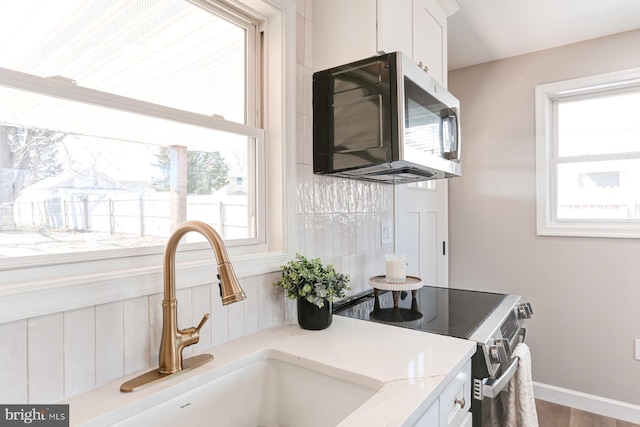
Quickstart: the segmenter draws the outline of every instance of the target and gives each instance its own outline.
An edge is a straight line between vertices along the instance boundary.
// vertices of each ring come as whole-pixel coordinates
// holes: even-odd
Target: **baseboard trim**
[[[640,425],[640,406],[585,393],[542,383],[534,382],[533,386],[535,398],[546,401],[609,417]]]

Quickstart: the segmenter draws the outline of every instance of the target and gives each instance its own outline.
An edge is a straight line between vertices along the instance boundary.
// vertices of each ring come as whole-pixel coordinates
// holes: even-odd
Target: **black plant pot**
[[[297,301],[297,313],[299,326],[304,329],[311,330],[320,330],[328,328],[332,322],[332,302],[326,301],[322,308],[302,298],[298,298]]]

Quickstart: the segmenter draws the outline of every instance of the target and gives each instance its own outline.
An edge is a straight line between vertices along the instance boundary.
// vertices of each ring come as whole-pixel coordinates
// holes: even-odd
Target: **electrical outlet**
[[[381,224],[381,244],[384,245],[393,243],[393,236],[392,225],[391,221],[382,221]]]
[[[640,339],[635,339],[635,359],[640,361]]]

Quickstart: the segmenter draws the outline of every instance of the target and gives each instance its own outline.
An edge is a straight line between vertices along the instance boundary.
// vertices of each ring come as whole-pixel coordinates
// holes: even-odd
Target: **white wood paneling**
[[[211,293],[212,315],[212,341],[213,345],[224,343],[229,340],[229,306],[224,306],[223,307],[218,286],[216,283],[213,288]],[[236,305],[242,303],[237,303]]]
[[[147,368],[150,363],[150,336],[149,327],[150,323],[149,316],[149,297],[139,297],[126,300],[123,303],[123,314],[124,324],[123,328],[124,340],[124,373],[127,375]],[[157,352],[155,355],[157,362]]]
[[[258,286],[258,278],[255,276],[252,277],[244,278],[241,283],[242,286],[248,296],[243,302],[232,304],[235,305],[243,304],[243,319],[244,335],[259,331],[259,309]]]
[[[101,305],[95,307],[95,319],[96,355],[95,360],[96,384],[103,384],[114,379],[124,377],[124,306],[122,301],[110,303]]]
[[[29,402],[54,402],[64,398],[63,321],[63,312],[49,315],[36,317],[28,320],[28,371],[29,393],[28,398]]]
[[[192,311],[191,324],[186,326],[197,326],[200,322],[205,314],[211,314],[211,309],[212,285],[208,285],[191,288],[191,299]],[[204,325],[200,331],[200,338],[198,343],[192,346],[193,348],[193,352],[198,352],[212,345],[212,326],[213,320],[211,317]],[[215,284],[216,291],[218,290]]]
[[[3,351],[4,356],[0,365],[0,378],[2,378],[2,387],[0,387],[0,402],[7,404],[18,404],[26,402],[28,394],[27,373],[27,320],[20,320],[13,322],[0,324],[0,340],[3,344]]]
[[[69,396],[92,389],[96,384],[95,366],[95,344],[96,340],[95,307],[88,307],[80,309],[64,312],[64,395]]]

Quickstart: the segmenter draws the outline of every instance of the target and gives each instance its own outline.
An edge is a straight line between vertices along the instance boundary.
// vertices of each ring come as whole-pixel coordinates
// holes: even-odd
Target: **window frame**
[[[640,238],[640,221],[623,221],[586,219],[582,220],[557,218],[557,165],[564,163],[575,163],[606,159],[617,159],[638,158],[640,151],[615,154],[593,155],[584,160],[579,156],[567,157],[560,159],[558,155],[557,130],[557,103],[565,100],[609,94],[632,89],[640,92],[640,68],[544,84],[535,85],[536,167],[536,222],[537,236],[595,237],[614,238]]]
[[[263,104],[263,115],[255,118],[257,127],[252,131],[265,142],[257,146],[257,156],[265,160],[255,165],[266,179],[256,185],[264,186],[258,206],[263,212],[266,240],[256,245],[229,247],[228,252],[238,277],[245,277],[277,271],[293,254],[296,240],[295,213],[295,145],[296,89],[295,34],[296,4],[291,0],[245,0],[239,2],[193,0],[194,5],[200,7],[228,8],[229,13],[245,15],[259,22],[257,43],[261,43],[265,55],[258,59],[264,72],[262,83],[263,98],[257,96],[254,102]],[[26,257],[12,264],[0,265],[0,323],[162,292],[162,254],[164,247],[132,248],[115,257],[107,251],[97,251],[82,259],[70,254],[51,254],[37,263]],[[215,255],[206,243],[181,245],[176,266],[178,289],[217,283]],[[213,123],[231,131],[247,132],[247,126],[212,117],[204,124],[195,114],[187,119],[205,127]],[[42,84],[38,78],[13,71],[8,74],[20,84]],[[62,95],[69,89],[63,82],[51,81],[46,84]],[[169,107],[161,107],[162,114],[185,114]],[[85,88],[76,88],[83,97],[99,91]],[[255,115],[257,110],[250,108],[247,115]]]

